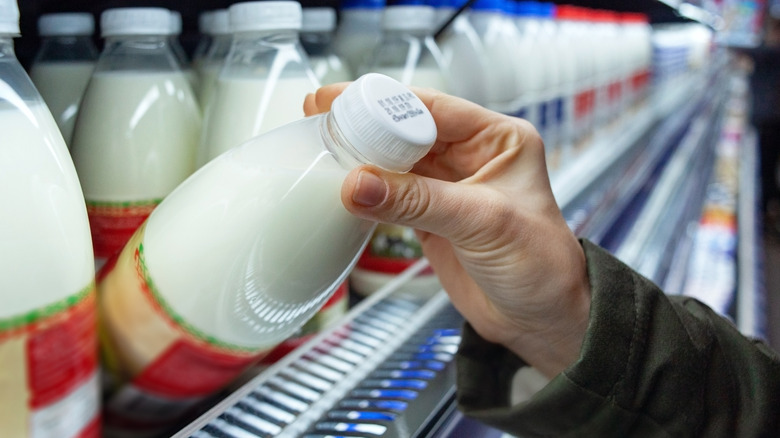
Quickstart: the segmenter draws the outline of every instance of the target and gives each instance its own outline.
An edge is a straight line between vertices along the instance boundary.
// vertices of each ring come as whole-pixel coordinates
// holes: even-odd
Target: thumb
[[[503,217],[495,210],[502,208],[495,192],[469,184],[448,182],[425,177],[411,173],[401,174],[389,172],[370,166],[362,166],[351,171],[343,183],[341,193],[342,201],[347,210],[359,217],[370,220],[407,226],[432,233],[446,238],[454,243],[465,243],[464,241],[475,237],[475,231],[484,228],[485,221],[491,217]]]

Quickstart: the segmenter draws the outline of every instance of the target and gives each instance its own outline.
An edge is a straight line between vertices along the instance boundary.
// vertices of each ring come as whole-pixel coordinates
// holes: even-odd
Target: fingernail
[[[372,207],[378,205],[385,199],[387,191],[387,185],[383,180],[373,173],[362,170],[358,176],[357,183],[352,195],[352,200],[356,203],[366,207]]]

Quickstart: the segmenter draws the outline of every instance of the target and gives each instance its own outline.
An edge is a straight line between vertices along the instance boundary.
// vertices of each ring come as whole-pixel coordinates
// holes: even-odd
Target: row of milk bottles
[[[406,171],[432,147],[437,129],[423,103],[400,83],[382,75],[364,75],[334,100],[332,111],[272,129],[302,117],[303,96],[319,85],[300,43],[301,7],[296,2],[255,2],[234,4],[229,11],[231,45],[204,113],[195,96],[203,76],[189,74],[175,48],[175,17],[166,8],[113,8],[102,13],[100,27],[106,44],[97,59],[87,39],[93,24],[82,15],[70,16],[64,24],[50,17],[41,21],[44,44],[32,70],[41,89],[57,85],[52,94],[74,92],[67,104],[48,97],[50,110],[14,55],[13,37],[19,35],[19,12],[15,0],[0,0],[0,129],[6,138],[0,149],[0,198],[9,213],[0,218],[0,246],[6,255],[0,274],[0,430],[10,436],[97,437],[102,429],[118,436],[157,435],[198,403],[230,383],[311,319],[339,290],[377,225],[350,215],[340,202],[340,186],[349,168],[370,163],[398,173]],[[98,361],[98,321],[101,353]]]

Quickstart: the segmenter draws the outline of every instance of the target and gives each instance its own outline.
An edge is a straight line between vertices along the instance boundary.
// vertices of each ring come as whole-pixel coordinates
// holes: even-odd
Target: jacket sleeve
[[[529,399],[514,405],[510,404],[511,377],[526,363],[502,347],[485,341],[467,324],[456,360],[457,374],[457,400],[462,411],[467,415],[510,433],[524,437],[737,437],[780,436],[780,358],[763,343],[744,338],[731,323],[694,299],[666,295],[655,285],[594,244],[582,240],[587,260],[592,299],[588,328],[578,360]]]

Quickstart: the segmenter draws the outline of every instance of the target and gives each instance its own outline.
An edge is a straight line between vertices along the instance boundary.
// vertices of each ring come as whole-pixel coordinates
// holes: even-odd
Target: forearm
[[[508,431],[525,436],[643,436],[751,436],[760,431],[777,430],[780,413],[780,366],[774,354],[740,335],[730,324],[696,301],[667,297],[654,285],[591,243],[582,242],[587,258],[592,298],[589,324],[579,359],[529,400],[514,406],[509,405],[509,383],[515,370],[525,363],[501,346],[478,341],[476,333],[467,329],[458,359],[458,398],[462,409],[468,414]]]

